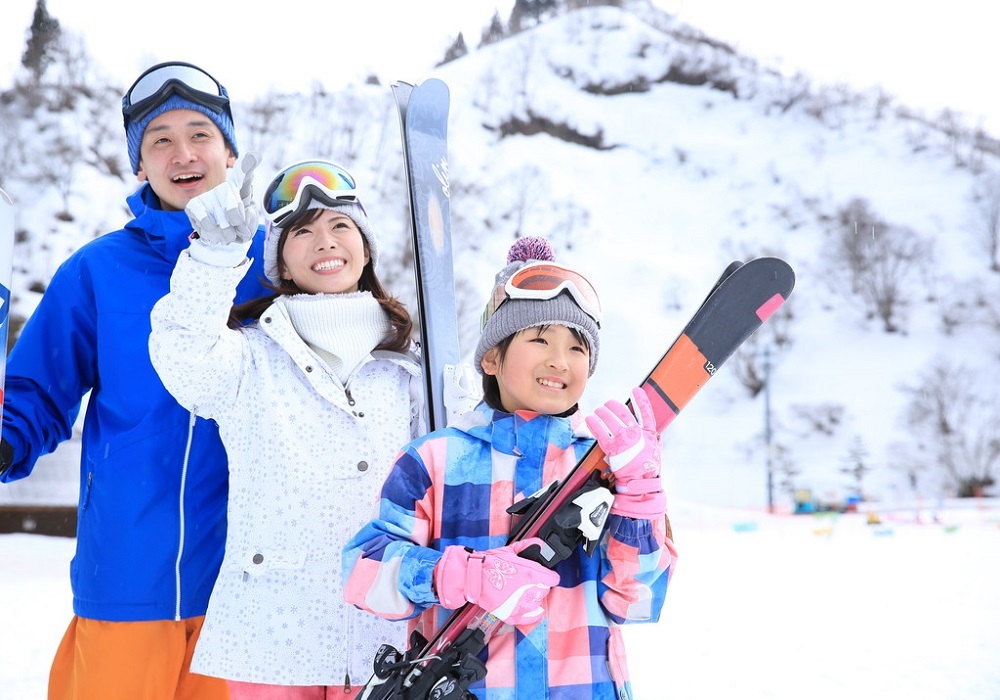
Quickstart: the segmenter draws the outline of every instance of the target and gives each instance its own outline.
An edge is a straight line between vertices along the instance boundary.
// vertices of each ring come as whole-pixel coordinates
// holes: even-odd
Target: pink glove
[[[559,581],[559,575],[536,562],[517,555],[524,549],[534,544],[544,545],[538,538],[531,538],[503,547],[477,552],[455,545],[446,547],[434,570],[434,583],[441,605],[449,609],[456,609],[467,601],[475,604],[509,624],[520,625],[537,621],[545,613],[540,603]]]
[[[666,502],[659,478],[660,466],[660,438],[655,426],[655,419],[648,397],[640,387],[632,390],[632,410],[620,402],[611,400],[595,410],[595,415],[586,417],[586,422],[605,455],[614,477],[616,491],[611,512],[628,517],[650,519],[662,516],[665,512]]]

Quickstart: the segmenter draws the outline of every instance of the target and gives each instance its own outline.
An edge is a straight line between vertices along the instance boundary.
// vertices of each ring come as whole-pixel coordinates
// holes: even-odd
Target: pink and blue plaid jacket
[[[506,508],[566,474],[593,443],[578,411],[571,419],[525,412],[506,414],[482,404],[450,427],[429,434],[404,446],[382,489],[375,518],[349,541],[344,551],[345,599],[359,607],[387,619],[411,619],[410,628],[429,638],[452,611],[441,607],[432,588],[433,569],[447,545],[462,545],[479,551],[505,545],[513,524]],[[480,700],[550,699],[554,700],[621,699],[632,698],[620,624],[658,621],[676,552],[665,532],[664,519],[638,520],[612,514],[593,558],[581,549],[557,566],[560,582],[545,599],[546,617],[531,626],[502,626],[481,656],[488,668],[486,679],[470,688]]]

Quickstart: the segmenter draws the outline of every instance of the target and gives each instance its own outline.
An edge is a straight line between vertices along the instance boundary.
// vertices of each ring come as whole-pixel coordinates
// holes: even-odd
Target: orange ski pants
[[[192,656],[204,619],[199,617],[176,621],[111,622],[73,617],[54,657],[49,679],[48,700],[230,700],[225,680],[191,673],[189,669]]]

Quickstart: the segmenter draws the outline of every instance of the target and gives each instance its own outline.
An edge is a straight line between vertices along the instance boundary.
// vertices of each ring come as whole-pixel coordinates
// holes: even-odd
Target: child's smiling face
[[[589,351],[586,344],[566,325],[551,325],[525,329],[515,334],[502,360],[496,347],[487,352],[481,365],[486,374],[496,376],[503,407],[508,412],[524,410],[553,415],[564,413],[580,400],[589,376]]]

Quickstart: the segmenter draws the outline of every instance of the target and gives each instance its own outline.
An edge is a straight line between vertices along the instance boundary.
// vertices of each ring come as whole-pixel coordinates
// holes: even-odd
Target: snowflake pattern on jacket
[[[502,413],[483,404],[446,428],[418,439],[403,449],[382,489],[377,516],[354,536],[344,552],[346,599],[360,608],[389,619],[411,619],[410,627],[429,638],[452,611],[441,608],[432,587],[433,569],[447,545],[460,545],[479,550],[505,545],[513,524],[506,508],[566,474],[593,444],[579,413],[567,418],[525,412]],[[632,697],[619,624],[657,622],[676,555],[662,519],[651,521],[611,515],[593,558],[581,549],[557,566],[560,582],[543,602],[547,615],[533,626],[502,626],[481,656],[489,668],[485,680],[470,688],[482,700],[522,698],[562,700],[616,699]]]
[[[226,327],[233,289],[247,267],[221,268],[194,261],[186,251],[180,257],[168,294],[154,307],[150,354],[164,382],[181,404],[217,422],[229,456],[230,486],[225,554],[192,663],[193,672],[246,682],[285,685],[343,685],[346,674],[357,685],[369,679],[374,655],[381,643],[403,643],[405,627],[363,614],[346,604],[342,598],[341,554],[348,537],[369,519],[380,488],[399,448],[419,432],[419,403],[410,386],[419,371],[417,356],[377,351],[354,370],[345,386],[297,334],[278,299],[255,323],[236,332]]]

